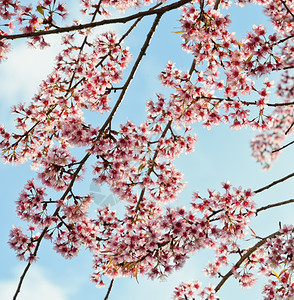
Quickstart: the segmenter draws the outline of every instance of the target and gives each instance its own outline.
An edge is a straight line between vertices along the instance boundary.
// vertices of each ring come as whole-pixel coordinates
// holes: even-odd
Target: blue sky
[[[195,131],[198,136],[198,142],[193,153],[188,156],[184,155],[176,161],[176,165],[185,175],[185,180],[188,184],[184,192],[180,195],[178,205],[188,205],[192,192],[198,190],[204,195],[207,188],[220,189],[223,181],[230,180],[233,185],[256,189],[292,172],[292,167],[290,154],[291,148],[287,148],[270,170],[265,173],[250,157],[249,141],[256,133],[249,129],[237,131],[230,130],[227,125],[221,125],[209,131],[196,124]],[[97,289],[94,284],[89,282],[89,277],[92,271],[90,254],[82,250],[78,258],[66,261],[52,250],[52,245],[46,242],[41,245],[38,262],[32,266],[24,283],[19,300],[52,299],[58,300],[103,299],[107,289]],[[116,117],[116,124],[125,122],[127,118],[137,123],[141,122],[145,115],[145,101],[153,97],[156,92],[169,92],[160,86],[157,77],[164,67],[168,60],[175,62],[177,67],[184,70],[189,69],[192,57],[181,51],[179,35],[172,32],[178,30],[179,11],[164,16],[161,24],[134,80]],[[11,105],[24,101],[28,102],[37,91],[39,83],[43,80],[53,67],[54,59],[60,48],[59,37],[50,37],[52,47],[42,51],[29,49],[23,40],[12,43],[12,51],[8,57],[8,61],[0,65],[0,123],[4,123],[9,130],[13,128],[13,117],[10,113]],[[21,224],[14,214],[16,200],[26,181],[35,175],[30,169],[29,164],[17,166],[0,164],[1,209],[0,216],[1,222],[0,233],[1,245],[0,272],[0,299],[11,299],[17,285],[18,279],[25,265],[16,259],[13,251],[7,245],[8,235],[12,224]],[[207,250],[196,254],[182,269],[163,282],[139,278],[139,283],[134,279],[123,278],[116,280],[110,299],[146,300],[171,299],[174,286],[183,281],[197,279],[205,283],[210,281],[201,273],[207,261],[212,260],[211,251]],[[260,7],[254,5],[243,8],[232,8],[232,29],[240,39],[252,25],[264,22]],[[278,229],[278,222],[288,223],[292,222],[290,206],[286,212],[282,210],[265,212],[257,219],[252,221],[252,226],[257,234],[264,236]],[[251,290],[242,290],[234,279],[230,279],[219,294],[222,299],[263,299],[259,293],[260,285]],[[259,206],[291,198],[292,194],[293,179],[259,195],[255,199]],[[136,30],[132,38],[126,41],[126,45],[130,45],[130,50],[136,52],[144,39],[153,18],[148,18]],[[88,166],[88,173],[79,187],[82,193],[89,193],[91,181],[91,172]]]

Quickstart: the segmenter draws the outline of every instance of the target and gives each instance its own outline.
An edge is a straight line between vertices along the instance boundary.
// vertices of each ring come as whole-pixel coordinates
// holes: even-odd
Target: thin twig
[[[294,143],[294,140],[292,141],[280,148],[273,150],[272,153],[274,153],[286,148],[287,147]]]
[[[292,16],[292,17],[294,21],[294,15],[287,5],[286,4],[284,0],[280,0],[286,9],[288,13]]]
[[[285,134],[286,136],[290,131],[293,126],[294,126],[294,122],[292,122],[292,123],[286,131]]]
[[[294,199],[291,199],[287,200],[280,202],[272,204],[270,204],[266,206],[261,207],[256,210],[256,215],[261,211],[266,210],[271,208],[280,206],[288,204],[294,203]]]
[[[294,35],[291,35],[287,37],[283,39],[282,39],[277,42],[272,45],[274,45],[278,44],[283,43],[289,39],[293,38],[294,36]]]
[[[269,235],[261,240],[248,250],[247,251],[238,261],[234,266],[233,268],[236,269],[240,267],[241,265],[250,255],[264,244],[266,243],[268,239],[274,238],[274,237],[282,235],[282,232],[278,231]],[[217,286],[216,286],[215,290],[217,293],[224,284],[233,274],[232,268],[230,271],[226,273],[221,280]]]
[[[107,291],[107,293],[104,299],[104,300],[108,300],[109,295],[112,289],[114,281],[114,279],[111,279],[111,281],[109,287]]]
[[[225,101],[232,102],[236,100],[234,99],[230,98],[212,97],[202,96],[197,98],[201,99],[199,98],[206,99],[214,100]],[[284,103],[267,103],[266,106],[273,107],[287,106],[294,105],[294,102],[286,102]],[[256,105],[257,103],[257,101],[251,101],[237,100],[235,101],[237,101],[245,105]]]
[[[154,33],[161,18],[162,14],[158,14],[155,19],[151,28],[147,35],[146,39],[142,47],[135,63],[126,82],[125,83],[122,91],[112,111],[109,115],[105,123],[101,128],[100,130],[104,131],[108,125],[111,121],[119,106],[123,100],[123,99],[128,88],[134,76],[143,57],[146,53],[146,51],[150,43],[152,37]]]
[[[294,173],[292,173],[278,180],[274,181],[270,184],[263,187],[259,189],[254,191],[255,194],[259,193],[270,188],[275,185],[280,183],[294,176]]]
[[[154,168],[155,162],[156,159],[159,153],[159,150],[156,150],[154,153],[153,157],[151,161],[153,162],[151,166],[149,168],[147,172],[147,176],[149,176],[152,172]],[[141,191],[137,204],[135,210],[137,212],[139,210],[140,204],[143,199],[143,198],[145,191],[145,186]],[[171,126],[172,122],[172,120],[170,120],[167,124],[164,130],[161,135],[159,140],[163,139],[166,135],[168,131]]]
[[[149,45],[152,37],[161,18],[162,14],[158,14],[147,36],[142,48],[128,78],[120,95],[120,96],[107,119],[104,124],[99,131],[99,136],[98,134],[97,140],[99,140],[108,126],[122,101],[127,90],[143,57],[144,56]],[[71,190],[78,175],[83,166],[91,155],[89,151],[81,161],[74,174],[69,185],[62,196],[60,200],[63,201]],[[16,300],[21,288],[22,284],[27,272],[31,265],[29,261],[21,276],[16,291],[12,300]],[[40,244],[44,236],[47,232],[50,226],[46,226],[43,230],[38,239],[35,250],[32,255],[36,257]],[[54,212],[53,216],[57,216],[60,209],[60,206]]]

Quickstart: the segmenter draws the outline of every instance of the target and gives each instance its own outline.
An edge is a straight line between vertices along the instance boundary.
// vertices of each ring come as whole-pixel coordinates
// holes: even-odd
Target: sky
[[[184,155],[176,161],[176,167],[184,173],[187,186],[180,196],[177,205],[188,205],[193,191],[199,190],[205,196],[207,188],[221,190],[221,182],[228,180],[235,186],[257,189],[292,172],[291,148],[287,148],[270,170],[266,172],[261,169],[250,156],[249,140],[257,133],[249,129],[237,131],[230,130],[227,125],[221,125],[208,131],[198,124],[194,127],[199,139],[193,154]],[[38,262],[31,267],[25,280],[18,300],[54,299],[58,300],[103,299],[107,289],[98,289],[89,280],[91,272],[91,255],[82,249],[78,258],[66,261],[52,250],[52,245],[44,241],[40,249]],[[136,123],[141,122],[145,115],[144,101],[154,97],[155,92],[170,92],[160,86],[157,76],[169,60],[176,62],[177,67],[184,70],[189,68],[192,58],[181,50],[179,36],[173,32],[178,30],[179,11],[169,13],[164,17],[145,56],[134,80],[127,93],[125,101],[118,110],[116,125],[129,119]],[[24,101],[28,103],[38,89],[38,86],[54,66],[54,59],[61,47],[59,37],[50,37],[51,47],[44,50],[30,49],[24,41],[12,42],[12,50],[8,56],[8,60],[0,65],[0,123],[4,123],[7,129],[13,130],[13,117],[10,113],[11,106]],[[28,163],[20,166],[14,166],[1,163],[0,168],[1,207],[0,214],[1,225],[0,230],[1,253],[0,260],[0,299],[11,299],[25,264],[18,261],[7,243],[12,224],[21,225],[15,214],[15,201],[27,180],[35,176]],[[204,277],[202,271],[209,259],[213,260],[210,249],[198,253],[187,262],[184,268],[173,274],[166,281],[152,281],[142,277],[137,280],[126,278],[116,280],[109,299],[148,300],[171,299],[174,287],[180,283],[195,279],[202,281],[205,286],[210,280]],[[244,8],[233,7],[230,11],[232,15],[232,29],[241,39],[253,24],[267,22],[258,6],[249,6]],[[285,210],[281,209],[260,214],[259,219],[253,220],[251,226],[257,234],[264,236],[278,229],[279,220],[287,224],[292,223],[291,209]],[[252,290],[242,290],[236,281],[231,278],[222,289],[219,295],[221,299],[260,299],[261,281]],[[254,200],[260,206],[292,198],[293,179],[257,196]],[[130,46],[130,51],[137,52],[153,19],[149,16],[135,31],[132,39],[128,39],[125,44]],[[96,192],[99,201],[98,193],[108,194],[107,187],[96,188],[91,185],[92,178],[90,170],[79,187],[83,193]],[[75,4],[73,8],[76,14],[79,8]],[[111,28],[122,32],[122,28]],[[119,209],[120,203],[115,207]]]

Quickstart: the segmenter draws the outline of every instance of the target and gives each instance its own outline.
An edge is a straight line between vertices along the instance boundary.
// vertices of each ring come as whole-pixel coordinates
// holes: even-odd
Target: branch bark
[[[9,35],[0,35],[0,40],[4,39],[11,40],[31,37],[42,36],[55,34],[66,33],[74,31],[82,30],[110,24],[125,23],[135,19],[151,15],[161,15],[167,12],[178,8],[192,1],[190,0],[181,0],[154,10],[149,10],[141,12],[128,16],[119,18],[107,19],[101,21],[83,24],[70,26],[51,30],[44,31],[39,31],[28,33]]]
[[[294,173],[292,173],[278,180],[276,180],[269,184],[261,188],[254,191],[255,194],[259,193],[270,188],[275,185],[287,180],[288,179],[294,176]]]
[[[288,204],[294,203],[294,199],[291,199],[287,200],[280,202],[272,204],[270,204],[266,206],[261,207],[256,210],[256,215],[261,211],[269,209],[275,207],[282,206]]]
[[[108,300],[108,298],[112,289],[114,281],[114,279],[112,279],[110,283],[109,287],[107,291],[107,293],[104,299],[104,300]]]
[[[268,239],[274,238],[274,237],[282,235],[283,234],[279,231],[278,231],[269,235],[261,240],[248,250],[247,251],[238,261],[234,266],[236,269],[240,267],[241,265],[250,255],[264,244],[266,243]],[[218,292],[224,284],[233,274],[232,268],[231,270],[224,275],[222,279],[216,287],[214,292]]]
[[[287,5],[285,1],[284,0],[280,0],[289,14],[292,16],[292,17],[294,21],[294,15]]]
[[[272,153],[274,153],[282,150],[294,143],[294,140],[285,145],[280,148],[273,150]]]
[[[158,14],[155,19],[151,28],[141,49],[136,61],[126,82],[125,83],[122,91],[120,95],[109,116],[99,131],[99,136],[98,134],[97,140],[99,140],[110,123],[117,110],[119,106],[123,100],[126,92],[144,55],[145,55],[147,49],[150,43],[152,37],[154,33],[161,18],[162,14]],[[66,197],[71,190],[79,173],[86,162],[91,155],[89,151],[80,162],[78,167],[75,172],[72,179],[60,200],[65,200]],[[13,298],[13,300],[16,300],[21,288],[24,279],[32,263],[28,261],[28,263],[20,277],[20,280]],[[43,230],[39,237],[37,242],[36,247],[33,253],[33,256],[37,257],[37,253],[42,240],[47,231],[48,231],[49,227],[47,225]],[[61,207],[59,207],[54,212],[53,216],[57,215]]]

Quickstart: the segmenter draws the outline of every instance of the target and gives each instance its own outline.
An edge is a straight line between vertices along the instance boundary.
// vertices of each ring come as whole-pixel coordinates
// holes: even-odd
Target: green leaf
[[[142,164],[138,167],[138,171],[141,172],[144,168],[146,165],[147,164],[142,163],[144,164]]]
[[[38,12],[42,15],[44,16],[44,11],[43,7],[38,5],[37,8]]]
[[[279,281],[280,280],[281,280],[280,276],[278,275],[276,271],[272,270],[272,271]]]

